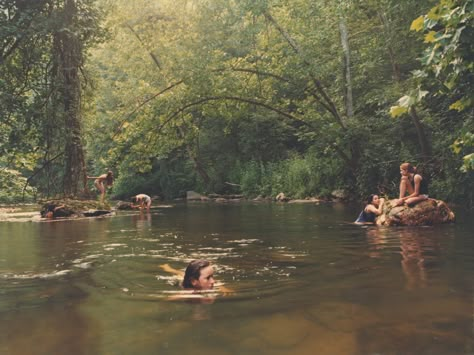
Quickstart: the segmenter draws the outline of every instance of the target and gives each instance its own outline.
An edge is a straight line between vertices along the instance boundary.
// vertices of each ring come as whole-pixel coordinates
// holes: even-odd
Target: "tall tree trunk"
[[[391,44],[391,30],[389,21],[387,20],[387,16],[382,12],[378,12],[378,16],[383,26],[383,31],[387,45],[387,49],[392,69],[392,77],[395,82],[400,83],[401,81],[401,76],[400,67],[396,57],[395,52]],[[420,120],[416,111],[414,107],[410,107],[409,113],[416,130],[421,151],[421,156],[424,162],[426,162],[431,158],[432,154],[432,148],[430,143],[426,136],[423,125]]]
[[[350,54],[348,38],[348,34],[346,24],[344,19],[341,19],[339,23],[340,32],[341,38],[341,44],[343,49],[344,57],[344,66],[345,88],[346,90],[345,95],[346,113],[349,118],[353,117],[353,103],[352,86],[350,64],[351,66],[350,58]]]
[[[392,47],[391,42],[390,28],[389,23],[386,16],[383,12],[378,12],[378,16],[383,26],[383,31],[385,39],[387,45],[387,49],[392,69],[392,77],[396,82],[400,82],[401,78],[400,67],[396,57],[395,52]]]
[[[199,157],[199,152],[194,153],[193,149],[190,144],[189,144],[185,142],[184,144],[188,153],[189,156],[192,160],[194,164],[194,167],[196,171],[202,179],[207,188],[209,185],[211,180]],[[186,137],[185,129],[183,127],[179,126],[178,128],[178,132],[181,138],[185,141]],[[199,149],[199,147],[197,144],[197,148]]]
[[[427,138],[426,137],[423,126],[414,107],[412,105],[409,112],[416,129],[421,150],[421,153],[423,161],[426,162],[429,160],[432,155],[432,150],[431,145]]]
[[[65,0],[63,13],[64,19],[64,28],[59,31],[56,35],[59,46],[59,68],[63,86],[63,91],[62,96],[64,108],[65,140],[65,167],[63,183],[63,190],[66,195],[77,195],[79,184],[84,182],[86,177],[84,154],[82,139],[81,114],[81,86],[79,74],[79,70],[82,63],[82,45],[73,28],[74,24],[74,18],[77,14],[76,0]]]
[[[317,102],[321,104],[333,117],[343,131],[347,132],[348,128],[342,116],[339,112],[335,104],[331,98],[327,93],[320,80],[310,72],[309,74],[316,89],[313,94]],[[265,11],[263,14],[266,19],[275,27],[297,55],[305,66],[310,67],[310,64],[294,39],[290,35],[276,20],[270,13],[269,11]],[[347,158],[345,160],[354,176],[357,174],[357,168],[360,155],[360,146],[356,140],[351,139],[348,143],[351,156],[349,157],[344,153],[342,149],[335,144],[332,146],[338,154],[342,155]]]

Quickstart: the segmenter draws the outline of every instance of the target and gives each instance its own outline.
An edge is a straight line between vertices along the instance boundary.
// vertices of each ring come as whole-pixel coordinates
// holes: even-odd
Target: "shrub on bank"
[[[27,178],[23,176],[19,171],[3,168],[5,169],[0,169],[0,203],[7,203],[30,202],[34,201],[36,194],[36,190],[34,187],[27,185]]]

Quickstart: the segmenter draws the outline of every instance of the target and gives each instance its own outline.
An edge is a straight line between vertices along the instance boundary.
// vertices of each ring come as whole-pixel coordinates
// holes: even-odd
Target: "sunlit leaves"
[[[449,108],[451,110],[455,110],[459,112],[460,112],[467,108],[468,106],[469,108],[472,104],[471,100],[468,98],[464,98],[460,100],[458,100],[450,105]]]
[[[424,18],[425,17],[421,16],[419,17],[413,21],[410,27],[410,30],[413,30],[418,32],[422,30],[423,29],[424,19]]]
[[[408,111],[408,109],[407,107],[399,106],[392,106],[390,109],[390,113],[393,118],[396,118],[402,115]]]
[[[438,33],[434,31],[430,31],[425,35],[424,40],[424,42],[427,43],[431,43],[436,41],[436,36],[434,36]]]

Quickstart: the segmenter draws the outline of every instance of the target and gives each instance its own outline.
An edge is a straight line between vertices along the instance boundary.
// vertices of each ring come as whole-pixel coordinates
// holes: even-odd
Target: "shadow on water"
[[[221,205],[196,203],[153,212],[124,212],[110,218],[44,223],[0,223],[0,330],[1,338],[0,353],[11,354],[49,353],[92,354],[100,353],[183,354],[457,354],[473,353],[473,305],[472,274],[474,267],[472,225],[467,222],[448,226],[412,228],[381,228],[351,224],[357,211],[347,206],[326,204],[319,205],[255,204]],[[193,258],[207,258],[216,266],[216,279],[234,291],[225,295],[219,293],[203,299],[178,299],[180,278],[161,269],[163,263],[181,271]]]

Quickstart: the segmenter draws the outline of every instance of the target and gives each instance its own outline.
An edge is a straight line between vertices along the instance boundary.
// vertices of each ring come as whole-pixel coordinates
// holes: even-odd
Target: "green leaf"
[[[461,171],[465,172],[472,171],[474,170],[474,152],[463,157],[463,166],[461,167]]]
[[[461,152],[462,148],[462,140],[459,140],[459,139],[455,141],[451,146],[452,151],[456,154],[459,154]]]
[[[392,117],[393,118],[394,118],[398,117],[402,115],[408,111],[408,108],[401,106],[392,106],[390,109],[390,113]]]
[[[398,100],[399,106],[401,106],[407,108],[407,109],[412,106],[415,102],[415,98],[411,96],[407,95],[404,96]]]
[[[424,40],[424,42],[427,43],[431,43],[436,41],[436,36],[437,32],[435,31],[430,31],[425,35]]]
[[[424,96],[425,96],[429,93],[428,91],[419,89],[418,92],[417,100],[418,102],[422,100]]]
[[[464,108],[463,104],[462,104],[461,100],[457,100],[457,101],[450,105],[449,108],[451,110],[457,110],[459,112],[463,110]]]
[[[424,16],[420,16],[412,22],[410,28],[410,30],[413,30],[417,32],[421,31],[423,28],[424,20]]]
[[[459,113],[468,107],[470,107],[472,103],[470,99],[465,97],[464,97],[459,100],[458,100],[449,106],[449,109],[453,110],[457,110]]]

